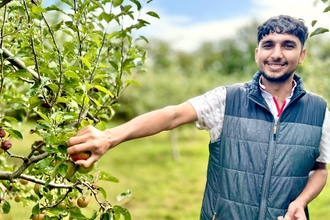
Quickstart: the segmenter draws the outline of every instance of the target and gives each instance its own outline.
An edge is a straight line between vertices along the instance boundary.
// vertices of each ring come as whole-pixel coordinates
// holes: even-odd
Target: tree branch
[[[32,69],[28,67],[26,67],[24,63],[18,58],[10,59],[10,57],[14,57],[14,53],[13,55],[10,51],[3,47],[2,49],[3,53],[3,57],[6,58],[11,64],[19,69],[23,69],[30,73],[34,79],[38,80],[39,78],[37,73]]]
[[[3,0],[0,4],[0,8],[4,7],[6,5],[12,1],[13,0]]]

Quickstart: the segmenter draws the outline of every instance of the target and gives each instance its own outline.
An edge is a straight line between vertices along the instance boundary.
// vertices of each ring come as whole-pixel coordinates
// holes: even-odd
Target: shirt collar
[[[266,89],[265,85],[263,85],[261,81],[261,76],[259,79],[259,86],[261,90],[263,95],[267,95],[269,94],[272,98],[272,95],[266,91]],[[291,95],[287,98],[291,98],[293,94],[296,87],[297,87],[297,83],[293,78],[292,84],[292,88]]]

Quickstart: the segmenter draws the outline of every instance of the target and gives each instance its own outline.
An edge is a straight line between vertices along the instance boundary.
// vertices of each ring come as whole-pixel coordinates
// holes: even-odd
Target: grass
[[[104,187],[107,191],[108,197],[108,201],[113,204],[117,204],[116,199],[117,195],[130,189],[133,195],[119,203],[125,207],[130,211],[133,220],[174,220],[183,219],[190,220],[199,219],[200,208],[203,195],[208,156],[208,136],[207,132],[202,132],[190,126],[184,126],[176,130],[178,138],[178,143],[180,151],[180,157],[177,161],[173,159],[171,144],[169,136],[169,132],[164,132],[155,136],[132,141],[123,144],[111,150],[98,162],[101,169],[118,178],[121,183],[99,182],[100,186]],[[311,219],[323,220],[330,219],[330,181],[322,193],[309,205],[310,209]],[[7,220],[24,220],[29,218],[31,207],[23,207],[22,204],[11,201],[12,209],[10,215],[4,215],[0,213],[0,219]],[[37,138],[28,134],[29,127],[25,129],[24,136],[24,142],[14,142],[12,149],[17,153],[27,152],[30,144]],[[92,203],[83,211],[88,214],[97,207],[95,203]]]

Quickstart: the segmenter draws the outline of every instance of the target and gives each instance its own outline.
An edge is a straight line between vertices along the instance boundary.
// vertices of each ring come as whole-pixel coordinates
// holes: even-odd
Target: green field
[[[177,161],[173,159],[172,148],[169,132],[164,132],[153,137],[145,138],[125,143],[113,149],[99,161],[99,165],[100,169],[109,173],[119,179],[120,183],[99,182],[106,189],[108,194],[108,200],[112,205],[116,204],[116,196],[122,192],[129,190],[133,193],[130,198],[120,202],[120,204],[126,206],[131,213],[133,220],[192,220],[199,219],[200,206],[203,194],[208,155],[208,134],[204,131],[199,131],[192,126],[185,126],[175,130],[178,138],[178,146],[180,150],[180,157]],[[319,197],[310,204],[311,220],[330,220],[330,182],[319,196]],[[12,209],[9,215],[0,214],[0,219],[5,220],[24,220],[28,219],[31,208],[22,206],[22,204],[11,201]],[[29,145],[34,139],[27,133],[30,128],[26,128],[24,134],[24,142],[19,142],[15,141],[12,149],[17,153],[19,152],[28,151]],[[97,206],[92,203],[84,212],[89,213]]]

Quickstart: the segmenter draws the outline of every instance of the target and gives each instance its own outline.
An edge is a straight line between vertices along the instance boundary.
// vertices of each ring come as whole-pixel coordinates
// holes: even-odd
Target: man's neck
[[[279,103],[282,103],[283,101],[284,100],[291,95],[293,86],[293,76],[289,78],[285,82],[281,83],[274,83],[270,82],[262,76],[261,77],[261,82],[265,87],[265,91],[266,91],[271,94],[271,95],[276,97]]]

